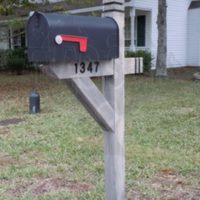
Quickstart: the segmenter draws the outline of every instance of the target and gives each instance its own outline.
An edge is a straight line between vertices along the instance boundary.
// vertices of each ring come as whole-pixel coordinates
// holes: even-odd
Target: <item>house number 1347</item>
[[[83,62],[79,63],[75,63],[75,73],[78,74],[76,73],[81,73],[83,74],[87,72],[93,73],[93,72],[97,73],[98,72],[98,68],[100,63],[97,61],[95,62],[91,62],[87,63]]]

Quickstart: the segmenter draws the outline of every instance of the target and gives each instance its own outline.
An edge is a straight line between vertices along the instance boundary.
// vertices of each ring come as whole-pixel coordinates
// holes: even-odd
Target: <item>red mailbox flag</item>
[[[86,37],[75,36],[69,35],[57,35],[55,38],[56,43],[59,45],[60,45],[64,42],[62,41],[67,42],[74,42],[79,43],[80,47],[80,52],[85,53],[87,52],[88,46],[88,38]]]

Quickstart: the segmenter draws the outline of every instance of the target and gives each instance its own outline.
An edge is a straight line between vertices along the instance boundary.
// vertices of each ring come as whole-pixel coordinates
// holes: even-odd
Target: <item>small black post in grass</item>
[[[29,97],[29,113],[32,114],[36,114],[40,112],[40,97],[39,93],[38,93],[34,91],[32,92],[31,93]]]

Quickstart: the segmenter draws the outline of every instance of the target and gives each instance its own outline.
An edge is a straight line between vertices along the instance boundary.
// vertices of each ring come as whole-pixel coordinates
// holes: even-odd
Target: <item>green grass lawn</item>
[[[23,122],[14,125],[0,126],[0,200],[86,200],[104,200],[104,171],[103,132],[100,128],[61,81],[53,80],[41,74],[29,74],[21,76],[7,75],[0,75],[0,121],[15,118],[23,119]],[[166,199],[188,200],[193,198],[200,199],[200,84],[192,81],[174,80],[155,80],[147,77],[129,76],[126,80],[126,123],[125,127],[126,157],[126,191],[127,199],[152,199],[159,200]],[[37,115],[28,115],[28,96],[32,90],[37,90],[41,96],[41,113]],[[100,85],[100,80],[95,81]]]

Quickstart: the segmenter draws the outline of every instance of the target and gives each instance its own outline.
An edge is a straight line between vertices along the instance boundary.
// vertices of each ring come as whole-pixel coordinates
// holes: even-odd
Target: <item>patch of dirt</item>
[[[176,174],[176,172],[172,169],[164,169],[155,177],[153,178],[152,182],[152,186],[158,193],[161,197],[163,199],[167,199],[165,200],[172,199],[188,199],[190,194],[185,190],[184,186],[184,180]]]
[[[31,182],[25,183],[25,182],[23,183],[19,181],[15,182],[14,184],[17,186],[13,188],[8,190],[7,191],[6,193],[9,198],[19,197],[23,195],[24,193],[28,192],[28,188],[32,187],[33,183]]]
[[[143,193],[138,191],[134,191],[130,199],[128,200],[152,200],[152,199]]]
[[[200,72],[200,67],[183,67],[181,68],[172,68],[168,69],[168,74],[169,78],[177,79],[186,80],[195,80],[194,75],[193,77],[194,73],[199,72]]]
[[[18,124],[22,122],[24,122],[24,120],[19,118],[11,118],[13,119],[8,119],[0,121],[0,126],[5,126]]]
[[[13,159],[11,156],[1,153],[0,154],[0,167],[3,167],[9,165],[13,165],[17,163],[17,160]]]
[[[195,196],[193,196],[191,200],[200,200],[200,191],[196,193]]]
[[[171,199],[178,200],[195,200],[197,196],[199,198],[200,188],[194,188],[186,183],[185,179],[177,173],[172,169],[165,169],[163,170],[153,178],[152,183],[153,188],[157,191],[160,197],[160,199],[169,200],[173,200]]]
[[[0,126],[0,136],[8,135],[10,132],[8,128],[6,127]]]
[[[200,188],[195,188],[187,183],[185,178],[178,174],[175,170],[171,169],[162,169],[156,176],[151,179],[148,183],[157,194],[157,199],[160,200],[200,200]],[[143,192],[133,191],[132,197],[128,200],[153,200],[152,198],[147,196]]]
[[[8,190],[7,193],[8,196],[12,198],[13,197],[19,197],[28,192],[37,197],[41,196],[45,194],[52,193],[56,193],[62,191],[68,191],[74,193],[81,193],[88,192],[92,190],[94,190],[94,186],[90,184],[86,183],[82,183],[73,181],[69,181],[59,178],[51,178],[47,179],[40,179],[34,180],[30,182],[24,183],[26,182],[16,183],[18,182],[15,183],[13,188]]]
[[[172,79],[176,79],[183,80],[193,81],[195,80],[194,75],[194,73],[200,72],[200,67],[181,67],[177,68],[168,68],[168,70],[167,68],[168,78]],[[151,74],[148,73],[145,75],[150,76],[148,75],[155,77],[153,76],[155,76],[155,70],[153,70],[149,73]]]

